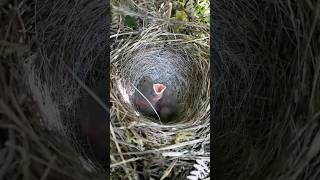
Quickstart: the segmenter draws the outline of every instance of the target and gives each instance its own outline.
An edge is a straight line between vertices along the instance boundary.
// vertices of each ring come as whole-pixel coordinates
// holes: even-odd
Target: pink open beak
[[[162,96],[164,91],[166,88],[166,86],[162,84],[153,84],[153,88],[155,93],[156,93],[157,97],[156,99],[158,100],[161,99]]]

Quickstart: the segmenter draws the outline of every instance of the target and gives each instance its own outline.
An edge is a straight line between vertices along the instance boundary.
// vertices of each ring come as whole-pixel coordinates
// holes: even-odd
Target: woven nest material
[[[296,180],[307,179],[319,179],[319,114],[320,108],[319,104],[320,90],[319,71],[320,43],[319,39],[320,27],[319,14],[320,16],[320,1],[256,1],[243,0],[239,1],[214,1],[212,12],[212,40],[214,45],[212,53],[213,63],[213,100],[214,104],[212,116],[216,119],[215,126],[214,152],[216,172],[214,173],[215,179],[277,179],[281,180],[292,179]]]
[[[5,1],[1,2],[1,37],[1,41],[10,46],[1,44],[0,63],[0,142],[1,155],[0,170],[0,179],[78,179],[105,179],[105,174],[97,171],[84,151],[85,147],[77,136],[77,122],[74,117],[77,110],[79,97],[83,97],[84,93],[79,83],[74,80],[76,76],[87,84],[92,85],[92,81],[99,79],[96,67],[106,68],[102,64],[106,64],[104,55],[107,36],[105,32],[106,7],[103,0],[91,2],[85,1],[62,1],[25,1],[21,2]],[[2,36],[3,32],[7,32],[6,38]],[[75,77],[69,72],[75,72]]]
[[[277,179],[284,180],[319,179],[319,175],[320,63],[319,42],[320,26],[319,22],[320,2],[312,0],[304,1],[259,1],[245,0],[223,1],[215,0],[213,5],[212,14],[213,50],[211,55],[213,59],[214,89],[212,96],[214,102],[212,107],[215,127],[214,142],[215,172],[210,173],[219,179]],[[80,149],[73,122],[79,97],[86,93],[83,88],[66,69],[63,60],[74,71],[79,79],[92,87],[99,78],[101,64],[97,63],[106,59],[106,29],[101,27],[105,25],[106,7],[96,1],[27,1],[22,2],[2,1],[0,28],[0,165],[0,179],[105,179],[104,174],[88,170],[78,157]],[[188,121],[165,125],[154,123],[142,116],[137,117],[134,109],[126,99],[123,92],[130,93],[130,86],[122,85],[119,89],[118,82],[122,77],[120,67],[122,62],[131,57],[142,48],[156,47],[156,51],[169,51],[178,56],[191,61],[201,69],[208,70],[208,45],[202,39],[183,34],[175,34],[170,31],[172,23],[184,24],[188,28],[208,34],[208,30],[196,23],[174,22],[159,14],[159,9],[150,2],[136,1],[134,12],[121,8],[113,7],[113,18],[121,13],[133,15],[153,23],[146,27],[133,31],[126,27],[119,26],[119,19],[112,20],[111,35],[112,90],[111,95],[113,106],[111,114],[111,175],[113,179],[148,179],[169,176],[173,179],[184,179],[188,175],[196,158],[209,158],[209,150],[208,88],[209,84],[206,73],[202,70],[201,91],[196,93],[195,102],[200,104]],[[104,55],[97,58],[96,48]]]
[[[111,34],[113,42],[111,46],[111,100],[113,105],[111,109],[111,173],[112,177],[117,177],[122,174],[138,179],[151,177],[158,179],[165,176],[167,171],[171,172],[170,178],[185,178],[192,169],[196,159],[203,159],[209,162],[210,121],[209,114],[210,108],[209,97],[209,68],[209,37],[199,39],[190,35],[169,32],[168,25],[158,21],[154,21],[132,35],[126,36],[127,31],[120,29],[112,30],[119,33]],[[157,83],[162,83],[173,89],[182,108],[177,118],[168,124],[162,124],[138,113],[132,102],[132,98],[140,79],[145,76],[149,76]],[[116,11],[113,15],[113,23],[120,23],[118,17],[126,13]]]
[[[105,19],[107,19],[106,2],[102,1],[89,2],[84,0],[76,3],[69,1],[61,1],[48,3],[40,2],[36,4],[37,15],[36,28],[36,38],[40,42],[39,49],[33,61],[29,61],[25,66],[25,71],[28,84],[35,99],[41,104],[42,124],[45,128],[55,131],[62,135],[73,147],[75,153],[80,153],[79,157],[86,160],[84,161],[85,166],[91,168],[96,167],[100,170],[109,171],[95,162],[95,154],[91,153],[91,148],[87,139],[81,136],[80,123],[85,113],[91,113],[86,106],[84,109],[81,105],[87,103],[88,92],[94,91],[101,81],[107,79],[105,72],[107,65],[107,47],[105,46],[107,39]],[[100,118],[107,118],[107,114],[102,117]],[[47,34],[43,37],[41,32]],[[107,129],[107,121],[104,124]],[[99,98],[105,99],[104,96]],[[50,12],[50,16],[46,15]],[[104,92],[107,93],[107,88]]]
[[[200,94],[202,93],[208,93],[202,90],[206,86],[205,77],[208,69],[202,69],[197,63],[198,60],[201,66],[201,59],[189,59],[187,54],[180,55],[179,53],[190,53],[192,50],[186,52],[182,46],[180,51],[175,51],[164,46],[142,47],[138,43],[133,45],[136,48],[129,47],[130,51],[126,53],[124,57],[119,60],[121,62],[118,68],[119,74],[116,75],[120,77],[118,80],[118,88],[121,87],[121,89],[117,89],[121,94],[126,103],[133,105],[132,98],[138,84],[141,79],[146,76],[150,77],[157,83],[162,83],[169,89],[174,92],[178,100],[178,103],[182,104],[181,110],[179,111],[180,117],[173,121],[193,121],[198,112],[203,113],[197,109],[201,110],[201,104],[203,99],[205,99],[206,94]],[[132,112],[133,108],[130,109]]]
[[[41,128],[52,131],[53,135],[58,134],[62,137],[61,141],[71,146],[73,150],[73,156],[76,157],[75,162],[79,163],[92,171],[99,170],[107,170],[94,161],[94,156],[90,151],[90,147],[86,139],[80,136],[79,123],[79,119],[83,113],[79,103],[89,95],[83,84],[87,85],[86,89],[94,89],[102,78],[106,69],[106,48],[105,44],[107,37],[105,33],[106,25],[105,23],[107,11],[105,10],[106,4],[102,1],[89,2],[85,1],[80,1],[76,4],[70,1],[45,2],[35,2],[32,6],[37,13],[34,19],[30,19],[26,20],[27,27],[35,24],[33,29],[36,33],[31,37],[37,40],[34,44],[29,43],[37,48],[32,51],[32,55],[20,65],[24,74],[23,78],[26,83],[27,90],[38,105],[41,118],[40,122]]]

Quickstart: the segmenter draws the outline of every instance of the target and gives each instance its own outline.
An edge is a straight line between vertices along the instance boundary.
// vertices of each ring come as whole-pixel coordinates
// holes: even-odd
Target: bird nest
[[[319,38],[320,26],[319,19],[320,1],[281,1],[256,1],[242,0],[240,1],[214,1],[212,12],[213,19],[212,24],[212,40],[214,45],[212,53],[213,63],[213,99],[214,103],[212,116],[216,119],[215,126],[214,152],[215,160],[215,179],[319,179],[318,167],[319,163],[319,92],[319,50],[320,44]]]
[[[26,1],[22,3],[15,3],[5,6],[6,13],[4,25],[0,32],[10,32],[4,48],[9,55],[0,63],[1,107],[0,118],[5,120],[5,124],[1,126],[1,138],[0,146],[8,156],[0,173],[8,179],[18,179],[22,177],[33,179],[103,179],[109,170],[95,162],[87,141],[79,136],[79,116],[88,109],[81,109],[81,101],[87,98],[99,83],[104,84],[108,78],[105,73],[107,56],[106,18],[108,13],[105,1],[90,1],[82,0],[77,2],[60,0],[54,2]],[[196,158],[200,161],[209,159],[209,79],[208,75],[209,63],[208,29],[194,24],[189,27],[197,27],[198,31],[203,31],[207,36],[197,39],[190,35],[167,32],[171,25],[165,24],[160,19],[138,33],[122,29],[112,35],[111,70],[111,102],[112,100],[110,133],[111,139],[111,171],[112,179],[118,179],[122,177],[141,179],[143,177],[184,177],[191,171]],[[175,78],[167,81],[178,93],[177,97],[183,105],[184,117],[173,123],[165,125],[151,122],[148,118],[137,116],[132,105],[125,100],[125,94],[130,94],[133,86],[124,83],[130,82],[135,86],[143,71],[131,71],[128,66],[133,59],[143,55],[145,60],[156,54],[164,54],[155,59],[159,61],[165,57],[169,57],[171,65],[167,65],[163,72],[173,73]],[[20,8],[24,9],[17,18],[12,20],[10,14],[15,12]],[[11,28],[13,32],[9,31],[12,22],[17,22],[28,28],[21,30],[18,25]],[[126,72],[139,73],[132,77],[125,76]],[[145,70],[152,65],[141,61]],[[147,75],[153,75],[151,71],[146,71]],[[137,70],[137,65],[130,67]],[[107,149],[104,154],[108,156]],[[24,17],[19,17],[24,12]]]
[[[13,96],[4,100],[4,104],[8,109],[7,113],[21,111],[20,115],[14,118],[6,118],[6,123],[13,127],[3,134],[10,134],[11,144],[7,146],[10,152],[10,158],[5,162],[6,166],[0,174],[1,179],[4,173],[5,179],[19,179],[22,175],[34,179],[94,179],[99,178],[104,179],[106,175],[100,172],[102,168],[94,161],[93,157],[89,152],[88,142],[79,136],[79,101],[87,96],[88,89],[94,89],[95,83],[99,81],[105,73],[106,67],[106,42],[108,37],[105,32],[106,26],[107,9],[106,2],[102,1],[89,2],[84,0],[76,2],[64,1],[47,2],[25,1],[20,3],[8,1],[5,5],[3,11],[12,13],[21,8],[18,20],[9,15],[4,17],[3,28],[1,32],[8,31],[7,41],[12,45],[5,47],[7,54],[0,54],[4,60],[0,65],[1,69],[11,68],[10,72],[1,70],[1,77],[12,79],[15,84],[7,84],[4,78],[0,86],[4,89],[15,89],[11,91],[1,92],[1,96]],[[18,97],[27,97],[27,103],[22,107],[19,103],[14,107],[9,105]],[[11,27],[11,22],[20,22],[21,26],[30,28],[21,30],[19,25]],[[32,106],[30,112],[26,110],[26,106]],[[21,153],[25,160],[21,161]],[[13,146],[18,147],[13,150]],[[20,47],[16,50],[15,46]],[[8,116],[3,114],[4,118]],[[20,17],[23,12],[24,16]],[[24,134],[32,134],[27,136]],[[15,161],[20,163],[12,163]]]
[[[211,56],[214,60],[212,66],[214,75],[212,116],[214,117],[215,133],[214,145],[215,171],[210,173],[220,179],[319,179],[319,128],[320,90],[319,75],[320,69],[319,56],[319,13],[320,3],[316,1],[242,1],[213,1],[212,40],[214,45]],[[41,2],[28,0],[23,2],[5,1],[1,9],[0,74],[0,140],[1,156],[0,177],[6,179],[105,179],[103,174],[83,168],[88,166],[81,163],[77,150],[81,149],[74,127],[77,101],[85,92],[79,82],[83,81],[91,87],[106,72],[99,72],[103,67],[106,54],[107,35],[105,27],[106,8],[103,2],[71,1],[62,0]],[[173,179],[184,179],[191,171],[196,159],[198,164],[209,157],[208,78],[208,29],[193,22],[178,22],[163,16],[167,6],[155,6],[151,2],[135,1],[133,10],[118,6],[112,6],[111,47],[111,98],[112,102],[110,130],[111,142],[111,175],[113,179],[143,179],[148,176],[156,178],[169,176]],[[127,77],[122,71],[127,68],[126,72],[139,73],[130,70],[130,61],[136,57],[148,58],[147,53],[157,54],[165,51],[166,56],[175,57],[182,63],[177,66],[177,78],[182,78],[187,81],[176,87],[180,93],[179,99],[185,103],[184,113],[191,115],[170,124],[156,123],[145,117],[136,115],[135,108],[131,105],[130,94],[140,75]],[[142,20],[143,28],[133,30],[120,24],[124,16],[119,14],[130,15]],[[189,34],[171,32],[173,26],[181,25],[195,33],[201,31],[206,36],[197,38]],[[184,63],[190,63],[196,65],[188,72],[196,72],[200,75],[197,83],[194,75],[183,75]],[[104,55],[97,57],[97,49]],[[65,63],[73,70],[67,71]],[[187,108],[187,104],[197,109]],[[201,91],[192,92],[193,88]],[[146,71],[150,76],[154,73]],[[70,142],[74,142],[74,146],[70,146]],[[197,88],[194,84],[202,85]],[[142,64],[146,67],[150,64]]]
[[[192,169],[197,159],[204,160],[208,165],[210,153],[209,147],[210,123],[209,113],[210,109],[209,96],[210,85],[209,80],[209,36],[202,38],[198,38],[191,35],[170,32],[170,24],[159,21],[154,21],[136,31],[122,29],[115,25],[121,23],[117,17],[124,15],[128,11],[114,11],[112,24],[117,28],[112,30],[111,39],[111,56],[110,60],[111,68],[111,99],[112,103],[111,114],[111,174],[113,178],[122,175],[138,179],[150,177],[158,179],[168,176],[185,178]],[[180,107],[177,118],[167,123],[152,119],[140,113],[133,104],[133,95],[140,80],[146,76],[151,77],[155,83],[163,83],[174,92]],[[113,8],[119,10],[118,6]],[[207,35],[209,31],[204,31]]]

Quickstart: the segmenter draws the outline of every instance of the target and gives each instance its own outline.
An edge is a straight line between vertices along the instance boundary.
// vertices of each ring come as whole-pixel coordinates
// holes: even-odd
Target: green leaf
[[[185,6],[185,2],[186,4],[185,0],[178,0],[179,3],[182,7]]]
[[[177,19],[183,21],[187,21],[187,17],[188,17],[186,13],[183,11],[178,11],[177,9],[175,16]]]
[[[198,18],[198,22],[200,22],[204,23],[208,25],[210,24],[210,2],[207,0],[197,0],[196,3],[195,7],[195,11],[194,15]]]
[[[126,25],[131,28],[134,29],[137,27],[137,21],[135,17],[129,16],[125,16],[125,25]]]
[[[180,24],[179,24],[175,26],[175,31],[177,32],[181,32],[183,28],[184,27]]]

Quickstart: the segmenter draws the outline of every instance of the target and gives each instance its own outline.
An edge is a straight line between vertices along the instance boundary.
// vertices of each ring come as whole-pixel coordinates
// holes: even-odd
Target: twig
[[[134,158],[119,162],[111,164],[110,167],[111,168],[113,168],[120,165],[130,162],[136,161],[142,159],[141,157],[137,157],[139,158]]]
[[[167,177],[168,177],[173,168],[178,160],[179,159],[175,159],[165,171],[164,173],[160,179],[161,180],[162,180]]]
[[[13,159],[14,159],[14,155],[15,153],[14,148],[13,148],[7,145],[9,144],[14,144],[16,143],[14,135],[14,131],[11,129],[9,129],[9,141],[10,142],[6,143],[6,146],[8,146],[8,153],[7,157],[3,163],[0,167],[0,179],[4,176],[7,171],[12,163]]]
[[[179,148],[190,145],[196,144],[204,141],[206,139],[204,138],[202,139],[198,139],[190,141],[177,144],[168,146],[162,148],[151,150],[140,152],[135,152],[121,153],[124,155],[135,155],[142,154],[153,153],[161,151],[168,150],[172,149]],[[120,154],[116,154],[114,155],[118,155]]]
[[[67,66],[64,62],[66,69],[67,67],[68,72],[72,74],[73,78],[78,82],[81,87],[85,89],[92,98],[107,112],[110,113],[109,110],[109,109],[106,104],[91,91],[90,88],[87,87],[77,76],[70,68],[71,67]]]
[[[157,116],[160,122],[161,122],[160,116],[159,115],[151,103],[143,94],[140,90],[139,90],[131,83],[135,90],[137,90],[142,97],[143,95],[143,97],[149,104],[152,109],[153,109]]]
[[[47,177],[49,173],[52,168],[52,166],[55,160],[56,160],[56,156],[53,156],[50,161],[46,169],[41,178],[41,180],[45,180]]]
[[[112,125],[110,121],[110,131],[112,136],[115,141],[114,140],[117,149],[122,160],[124,162],[126,161],[124,158],[120,147],[116,140],[116,136],[114,132],[113,126]],[[126,163],[124,163],[124,164],[125,168],[123,168],[126,173],[127,174],[129,179],[131,180],[132,179],[128,171]]]

